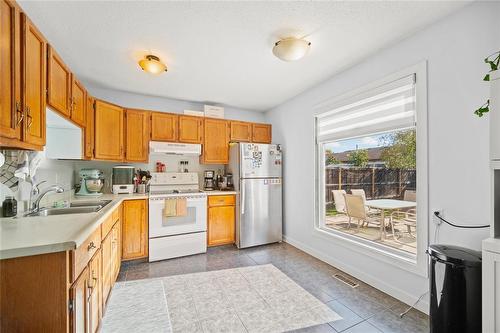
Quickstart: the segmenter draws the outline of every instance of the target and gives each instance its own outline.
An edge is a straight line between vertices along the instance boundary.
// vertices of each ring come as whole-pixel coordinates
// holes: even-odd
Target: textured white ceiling
[[[396,42],[466,4],[466,2],[415,1],[405,2],[379,1],[363,2],[351,1],[329,2],[185,2],[95,1],[21,1],[21,5],[71,68],[80,78],[108,88],[193,101],[220,103],[242,108],[264,111],[281,103],[372,54],[377,50]],[[302,60],[291,63],[282,62],[272,55],[271,49],[277,39],[288,36],[306,36],[312,43],[310,53]],[[136,62],[151,51],[167,63],[169,72],[156,77],[141,71]]]

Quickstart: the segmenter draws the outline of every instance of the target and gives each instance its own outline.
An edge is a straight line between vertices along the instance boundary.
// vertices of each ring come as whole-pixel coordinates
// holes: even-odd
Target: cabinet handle
[[[27,129],[29,130],[32,125],[33,121],[33,119],[31,115],[31,111],[30,106],[26,106],[28,122]]]
[[[91,241],[88,246],[88,251],[90,251],[96,248],[96,246],[93,241]]]
[[[21,104],[18,100],[15,105],[16,111],[16,115],[17,119],[16,123],[16,127],[19,127],[21,123],[24,118],[24,114],[21,109]]]

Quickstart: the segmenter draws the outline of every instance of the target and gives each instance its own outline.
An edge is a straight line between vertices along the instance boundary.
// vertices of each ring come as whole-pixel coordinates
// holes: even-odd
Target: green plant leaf
[[[490,81],[490,74],[488,74],[482,79],[485,81]]]
[[[484,103],[481,107],[474,111],[474,114],[478,116],[478,117],[482,117],[484,114],[489,112],[489,108],[490,100],[488,99],[486,103]]]

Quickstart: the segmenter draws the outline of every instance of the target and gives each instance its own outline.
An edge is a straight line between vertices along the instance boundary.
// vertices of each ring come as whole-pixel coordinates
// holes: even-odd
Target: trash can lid
[[[480,251],[470,249],[451,245],[436,244],[434,245],[430,245],[428,249],[428,253],[431,257],[435,257],[444,262],[453,264],[469,266],[480,266],[482,262],[482,255]]]

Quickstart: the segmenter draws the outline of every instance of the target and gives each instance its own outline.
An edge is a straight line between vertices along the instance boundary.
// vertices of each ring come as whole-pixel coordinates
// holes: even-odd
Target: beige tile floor
[[[341,332],[351,333],[356,332],[368,333],[372,332],[399,333],[421,333],[429,331],[428,316],[416,310],[412,310],[403,319],[398,316],[407,306],[394,298],[360,281],[350,277],[360,285],[356,288],[352,288],[332,277],[333,274],[339,273],[349,277],[347,274],[309,255],[286,243],[280,243],[240,250],[233,246],[226,246],[209,248],[207,253],[153,263],[141,262],[129,262],[123,264],[119,277],[119,281],[144,281],[149,278],[173,276],[188,273],[212,271],[265,264],[272,264],[292,280],[342,317],[340,320],[299,329],[293,332],[326,332],[330,333]],[[203,327],[198,322],[192,321],[189,332],[203,331]],[[116,286],[111,294],[117,293]],[[251,302],[241,301],[243,305]],[[142,311],[140,305],[137,311]]]
[[[379,239],[380,235],[379,227],[373,224],[363,227],[358,230],[357,225],[357,221],[353,221],[350,228],[348,228],[348,222],[349,218],[345,215],[339,214],[338,215],[326,217],[325,223],[327,227],[337,230],[382,244],[386,245],[390,247],[408,252],[416,255],[417,245],[416,237],[409,236],[405,226],[396,226],[396,240],[392,235],[392,231],[387,227],[387,235],[386,239],[382,241]]]

